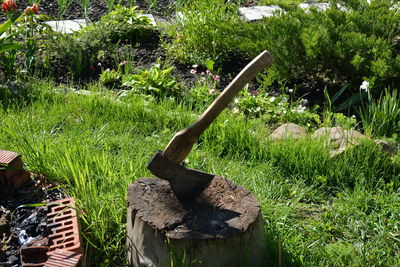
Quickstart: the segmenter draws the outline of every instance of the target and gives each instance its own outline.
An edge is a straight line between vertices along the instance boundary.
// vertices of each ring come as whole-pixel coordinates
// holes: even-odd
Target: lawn
[[[226,177],[251,190],[260,202],[264,218],[271,262],[281,261],[286,265],[378,265],[393,266],[399,263],[399,228],[400,201],[398,188],[399,164],[384,155],[368,142],[363,149],[346,153],[342,158],[330,159],[329,148],[322,141],[318,142],[309,139],[274,143],[267,140],[268,129],[262,120],[248,120],[231,112],[225,112],[204,135],[188,158],[189,166]],[[150,176],[145,166],[154,151],[163,147],[175,132],[192,122],[200,114],[189,111],[184,105],[166,100],[160,102],[141,96],[123,99],[113,92],[98,90],[94,84],[90,95],[82,95],[69,91],[64,87],[56,87],[51,83],[39,83],[32,86],[31,103],[15,103],[1,111],[1,137],[2,148],[21,152],[30,170],[37,171],[59,182],[77,201],[82,211],[81,215],[86,252],[92,265],[119,263],[124,261],[126,206],[126,186],[137,178]]]
[[[0,148],[20,152],[28,170],[43,174],[51,181],[56,182],[77,201],[85,252],[89,266],[121,266],[126,263],[126,195],[128,185],[138,178],[153,176],[145,167],[155,151],[163,149],[175,133],[193,123],[237,73],[260,50],[269,49],[277,62],[246,87],[233,102],[202,135],[185,162],[189,167],[225,177],[250,190],[260,202],[267,241],[269,264],[280,266],[400,266],[400,152],[391,155],[380,149],[373,140],[383,138],[399,148],[400,120],[400,99],[397,89],[400,58],[395,41],[400,36],[398,14],[389,10],[389,1],[373,1],[369,7],[364,0],[348,4],[355,9],[347,13],[334,8],[324,12],[294,10],[276,17],[250,23],[240,22],[237,7],[242,3],[234,2],[222,7],[220,0],[206,0],[184,5],[175,5],[186,16],[157,30],[133,8],[117,6],[91,26],[72,34],[60,34],[41,27],[39,15],[29,14],[6,30],[14,36],[0,39]],[[332,157],[327,138],[313,139],[310,134],[319,127],[335,127],[358,129],[369,137],[337,156]],[[269,136],[276,127],[287,122],[293,122],[305,127],[308,133],[304,138],[273,141]],[[26,46],[2,50],[7,42]],[[21,31],[27,25],[34,25],[32,34]],[[384,13],[386,18],[371,20],[375,15]],[[159,14],[164,10],[155,4],[154,10]],[[290,6],[298,1],[281,1]]]

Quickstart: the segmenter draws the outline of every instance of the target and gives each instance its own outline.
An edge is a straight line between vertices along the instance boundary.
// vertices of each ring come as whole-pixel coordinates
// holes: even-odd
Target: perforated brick
[[[19,157],[19,154],[15,152],[12,151],[0,150],[0,164],[4,164],[8,165],[9,164],[18,157]]]
[[[81,263],[82,255],[82,254],[76,252],[68,251],[64,249],[56,249],[51,255],[45,264],[44,267],[71,267],[82,266],[82,261]]]
[[[56,249],[63,249],[74,252],[78,253],[83,254],[81,238],[80,237],[80,232],[77,214],[75,208],[75,203],[73,198],[68,198],[48,203],[47,226],[50,232],[49,237],[49,250],[48,254],[52,255]]]

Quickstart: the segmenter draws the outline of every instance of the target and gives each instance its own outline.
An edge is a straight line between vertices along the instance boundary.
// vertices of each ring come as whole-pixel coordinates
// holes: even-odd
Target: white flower
[[[367,81],[363,81],[360,87],[360,91],[361,90],[368,92],[369,86],[369,82]]]
[[[293,89],[289,89],[288,91],[289,93],[293,93]]]
[[[306,108],[305,106],[299,106],[298,113],[304,113],[305,112]]]
[[[191,68],[195,68],[195,70],[198,66],[199,65],[195,64],[191,66],[193,67]]]
[[[214,95],[216,92],[216,90],[215,89],[211,89],[209,92],[210,95]]]
[[[269,102],[274,102],[276,98],[272,96],[269,100],[271,101]]]
[[[239,101],[238,98],[235,98],[234,102],[236,105]]]

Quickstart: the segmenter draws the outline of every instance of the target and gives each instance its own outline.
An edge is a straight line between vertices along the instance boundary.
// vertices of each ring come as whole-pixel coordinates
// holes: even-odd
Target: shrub
[[[128,8],[117,5],[113,11],[102,17],[100,21],[73,34],[56,34],[47,36],[42,45],[42,51],[41,55],[42,59],[42,69],[57,73],[57,69],[64,73],[66,67],[73,76],[77,77],[84,76],[91,72],[96,71],[97,64],[100,62],[107,63],[112,62],[113,55],[116,53],[118,47],[124,44],[134,45],[138,45],[142,44],[147,46],[151,43],[158,42],[158,34],[156,30],[150,23],[149,19],[140,15],[136,8]]]
[[[350,84],[349,88],[343,96],[344,99],[358,93],[359,86],[364,79],[371,83],[371,94],[379,96],[383,88],[390,84],[399,84],[400,57],[396,49],[397,38],[400,34],[400,14],[396,8],[391,8],[393,2],[389,0],[374,0],[370,5],[364,0],[350,1],[346,12],[336,7],[336,1],[331,1],[332,7],[326,11],[322,12],[313,9],[306,11],[293,7],[274,17],[270,17],[254,23],[245,23],[240,20],[238,14],[229,7],[220,7],[220,0],[204,0],[188,5],[182,10],[183,16],[178,20],[176,28],[178,33],[174,36],[174,40],[168,50],[172,53],[177,54],[182,61],[199,63],[204,65],[207,58],[213,59],[217,66],[221,66],[230,54],[245,55],[249,60],[266,48],[276,58],[275,63],[268,71],[269,81],[287,81],[292,84],[301,81],[308,90],[311,84],[318,83],[327,85],[330,91],[340,89],[343,84]]]

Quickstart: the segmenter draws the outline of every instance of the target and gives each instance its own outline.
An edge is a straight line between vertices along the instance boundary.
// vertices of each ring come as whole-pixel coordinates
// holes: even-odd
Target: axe
[[[272,64],[273,58],[267,51],[263,51],[244,68],[213,102],[200,117],[200,118],[187,128],[175,134],[172,139],[163,151],[158,151],[151,159],[147,167],[154,175],[162,179],[168,180],[172,190],[180,201],[194,200],[198,196],[199,196],[212,180],[214,175],[199,171],[187,168],[180,164],[186,157],[199,137],[206,129],[232,100],[240,90],[256,76],[263,69]]]

